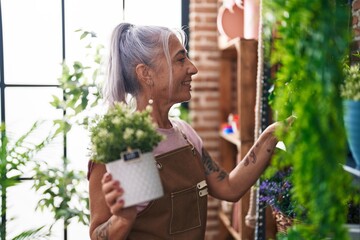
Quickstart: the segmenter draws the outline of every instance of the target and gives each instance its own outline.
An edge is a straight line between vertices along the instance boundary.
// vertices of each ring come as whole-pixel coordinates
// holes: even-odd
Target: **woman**
[[[154,154],[159,165],[159,170],[165,193],[164,197],[156,200],[133,207],[123,208],[124,200],[116,200],[124,194],[120,183],[112,179],[111,175],[106,172],[104,165],[90,163],[89,174],[90,209],[91,214],[90,237],[94,239],[204,239],[206,222],[207,200],[207,193],[218,199],[230,201],[238,201],[257,180],[268,164],[277,141],[273,134],[277,124],[270,125],[259,138],[244,159],[228,174],[211,158],[203,146],[202,141],[190,125],[183,121],[169,118],[169,110],[174,104],[189,101],[191,97],[191,86],[192,76],[197,73],[197,69],[187,56],[184,46],[185,35],[181,31],[175,32],[165,27],[153,26],[137,26],[127,23],[121,23],[115,28],[112,36],[108,78],[105,88],[105,98],[111,104],[117,101],[128,102],[128,96],[132,96],[136,101],[136,110],[144,110],[148,104],[153,106],[152,116],[153,120],[158,126],[158,131],[166,136],[166,140],[162,141],[154,150]]]

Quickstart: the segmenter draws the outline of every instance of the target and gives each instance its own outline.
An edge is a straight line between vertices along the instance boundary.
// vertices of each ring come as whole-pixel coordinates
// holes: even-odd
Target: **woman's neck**
[[[152,109],[151,115],[154,123],[156,123],[159,128],[162,128],[167,129],[172,128],[172,125],[170,120],[169,119],[169,113],[171,106],[164,106],[155,102],[151,105]],[[139,111],[143,111],[148,105],[148,103],[138,101],[137,104],[137,110]]]
[[[162,110],[158,108],[155,106],[153,106],[153,110],[151,115],[152,115],[153,120],[157,125],[160,129],[161,128],[167,129],[172,128],[172,124],[170,120],[169,119],[169,110]]]

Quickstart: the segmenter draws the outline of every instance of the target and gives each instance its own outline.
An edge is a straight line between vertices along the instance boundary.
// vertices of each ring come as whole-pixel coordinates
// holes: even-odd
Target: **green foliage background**
[[[277,33],[272,64],[280,64],[275,79],[272,105],[276,120],[284,119],[293,113],[297,118],[290,131],[286,135],[279,132],[280,138],[284,140],[287,150],[288,157],[283,164],[293,165],[293,197],[306,210],[298,214],[305,217],[289,231],[285,239],[348,239],[348,234],[344,226],[346,219],[346,204],[350,183],[350,177],[342,168],[341,164],[345,163],[347,153],[345,132],[343,125],[343,116],[342,101],[339,90],[343,78],[341,60],[347,53],[350,38],[348,21],[349,17],[349,7],[346,1],[324,0],[274,0],[265,2],[266,13],[274,16],[272,24],[276,27]]]
[[[89,212],[88,191],[81,186],[86,186],[86,172],[74,169],[70,169],[69,160],[64,152],[62,166],[56,167],[50,167],[51,159],[38,159],[37,154],[50,144],[58,137],[62,137],[65,145],[67,135],[75,125],[80,126],[87,126],[88,115],[98,104],[100,99],[99,86],[102,75],[102,45],[92,46],[93,38],[97,37],[93,32],[77,30],[81,34],[79,39],[90,40],[86,47],[90,52],[88,56],[91,60],[90,65],[76,61],[69,65],[64,61],[62,65],[62,74],[59,80],[59,87],[63,93],[63,98],[54,97],[50,103],[54,108],[62,110],[63,118],[54,120],[52,129],[44,139],[34,143],[32,138],[41,128],[44,122],[40,121],[35,122],[28,131],[15,140],[8,138],[5,123],[0,123],[0,182],[1,202],[0,239],[4,240],[10,238],[7,229],[7,223],[15,219],[7,216],[8,205],[7,200],[7,190],[23,181],[22,177],[24,173],[23,169],[29,168],[34,176],[32,188],[42,196],[36,208],[42,210],[46,209],[52,212],[55,221],[48,224],[51,226],[42,226],[35,228],[23,230],[21,225],[21,233],[10,239],[49,239],[52,233],[51,228],[58,221],[63,221],[65,231],[73,218],[85,225],[89,225]]]

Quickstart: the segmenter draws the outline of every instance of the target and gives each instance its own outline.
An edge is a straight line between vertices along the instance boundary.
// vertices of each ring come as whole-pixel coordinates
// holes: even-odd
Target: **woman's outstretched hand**
[[[294,115],[290,116],[284,120],[282,121],[278,121],[273,123],[266,128],[266,131],[269,133],[274,134],[274,133],[277,129],[281,128],[286,131],[288,131],[292,125],[296,118],[297,117],[293,116]]]

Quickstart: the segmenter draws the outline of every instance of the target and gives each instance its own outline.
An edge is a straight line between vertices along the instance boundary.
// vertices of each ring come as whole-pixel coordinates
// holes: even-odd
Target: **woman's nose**
[[[197,67],[194,65],[192,61],[189,61],[190,65],[190,67],[188,69],[189,74],[193,75],[197,73],[198,71]]]

